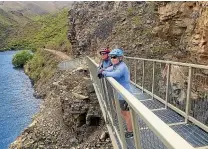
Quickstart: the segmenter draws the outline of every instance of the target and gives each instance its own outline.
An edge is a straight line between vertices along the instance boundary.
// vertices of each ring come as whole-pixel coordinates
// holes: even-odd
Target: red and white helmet
[[[110,49],[106,48],[104,48],[100,50],[99,53],[108,53],[106,54],[110,53]]]

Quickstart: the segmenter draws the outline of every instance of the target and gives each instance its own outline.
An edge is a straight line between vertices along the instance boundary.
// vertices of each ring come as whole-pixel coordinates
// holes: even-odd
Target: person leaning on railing
[[[126,89],[130,92],[131,92],[130,85],[130,73],[127,66],[123,61],[123,50],[121,49],[113,49],[109,54],[111,61],[113,65],[110,67],[109,67],[103,71],[102,72],[99,77],[99,78],[106,77],[112,77]],[[127,131],[125,134],[126,138],[133,137],[132,126],[131,122],[131,118],[129,110],[128,104],[120,94],[119,95],[118,97],[119,101],[121,110],[121,114],[124,118],[126,122],[127,126]]]
[[[111,66],[112,66],[111,59],[109,57],[110,49],[108,48],[103,48],[105,49],[101,49],[99,52],[99,53],[101,56],[101,61],[98,68],[98,77],[101,78],[102,76],[102,71],[103,71],[107,68]]]

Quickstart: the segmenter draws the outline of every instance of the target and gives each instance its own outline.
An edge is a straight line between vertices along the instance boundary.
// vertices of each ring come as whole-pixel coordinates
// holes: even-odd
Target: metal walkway
[[[142,90],[140,90],[133,85],[132,84],[132,89],[134,89],[134,96],[139,100],[147,107],[164,122],[168,125],[174,130],[181,136],[189,143],[194,147],[199,147],[208,146],[208,133],[205,131],[199,128],[199,127],[192,123],[185,123],[185,118],[180,115],[176,112],[169,108],[166,109],[164,104],[159,101],[156,99],[150,99],[153,98],[149,95],[145,93],[142,93]]]
[[[194,74],[192,70],[193,68],[208,69],[207,66],[179,63],[145,59],[131,58],[126,57],[126,61],[129,67],[131,74],[131,80],[134,80],[131,85],[132,94],[127,91],[112,78],[103,79],[99,80],[96,75],[97,73],[97,65],[91,58],[87,58],[88,65],[93,83],[106,124],[109,131],[114,148],[124,149],[128,148],[133,149],[191,149],[195,148],[200,149],[208,149],[208,137],[207,126],[202,122],[191,116],[190,112],[193,107],[190,103],[192,96],[191,87],[193,87]],[[173,78],[171,78],[171,64],[174,65],[187,66],[188,68],[187,83],[188,81],[186,97],[184,103],[187,103],[181,107],[177,107],[177,104],[173,102],[175,98],[171,92],[171,80],[173,83]],[[118,94],[122,95],[131,107],[130,109],[134,133],[134,137],[132,138],[125,139],[124,134],[126,129],[126,125],[120,113],[120,107],[116,99]],[[156,62],[160,63],[165,63],[167,67],[166,75],[165,92],[160,92],[156,89],[161,79],[156,74],[161,71],[156,66]],[[148,65],[147,62],[151,62],[152,65]],[[149,67],[145,72],[145,66]],[[138,76],[143,76],[139,80]],[[141,63],[141,67],[137,66]],[[157,66],[161,68],[161,64]],[[135,63],[134,68],[131,68]],[[138,63],[139,60],[143,62]],[[149,72],[150,68],[153,70]],[[147,85],[149,81],[150,85]],[[206,91],[202,90],[206,93]]]

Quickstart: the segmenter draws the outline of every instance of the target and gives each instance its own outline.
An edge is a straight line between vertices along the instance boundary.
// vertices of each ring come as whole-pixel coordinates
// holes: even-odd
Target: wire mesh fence
[[[144,77],[143,74],[143,69],[144,61],[138,60],[136,62],[136,75],[135,73],[136,78],[135,76],[136,80],[135,83],[141,86],[142,86],[142,81]]]
[[[161,63],[159,63],[155,62],[154,66],[155,67],[151,69],[154,69],[154,79],[153,94],[154,94],[163,99],[164,101],[166,98],[166,91],[167,79],[165,75],[165,70],[166,72],[165,67],[166,69],[165,64]]]
[[[131,59],[124,59],[124,61],[127,66],[130,73],[130,79],[133,80],[134,80],[134,77],[136,76],[133,75],[135,71],[134,64],[135,66],[135,60]]]
[[[189,68],[187,67],[175,65],[170,65],[170,79],[169,88],[168,99],[168,103],[172,104],[173,105],[181,110],[185,112],[186,104],[187,93],[188,81],[188,73]]]
[[[141,145],[142,149],[167,149],[167,148],[155,134],[140,117],[138,115],[138,123],[141,139]]]
[[[208,74],[208,70],[193,68],[192,79],[191,93],[190,100],[190,115],[192,116],[201,122],[206,125],[208,125]]]

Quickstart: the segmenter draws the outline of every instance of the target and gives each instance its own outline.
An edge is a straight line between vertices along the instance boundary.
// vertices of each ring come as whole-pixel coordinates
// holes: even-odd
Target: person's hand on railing
[[[99,74],[97,75],[99,79],[104,78],[105,77],[107,72],[103,70],[97,73]]]
[[[96,73],[98,73],[97,77],[100,79],[104,77],[102,74],[102,72],[105,70],[101,68],[98,68],[98,72]]]
[[[100,79],[104,77],[105,76],[101,73],[98,73],[97,77]]]
[[[98,74],[101,73],[101,75],[104,70],[103,68],[99,68],[98,70]]]

